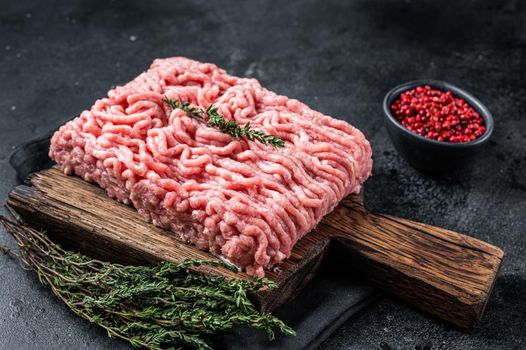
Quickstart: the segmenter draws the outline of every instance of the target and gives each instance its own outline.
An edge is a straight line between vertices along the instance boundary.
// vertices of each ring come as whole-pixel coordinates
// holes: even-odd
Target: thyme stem
[[[12,255],[36,272],[42,284],[49,285],[53,293],[60,299],[76,314],[105,329],[110,337],[116,337],[130,342],[133,346],[156,350],[180,347],[191,347],[199,349],[211,349],[209,336],[242,325],[263,330],[273,340],[275,328],[288,335],[296,335],[293,330],[271,314],[258,312],[247,296],[247,292],[275,286],[271,281],[259,278],[252,280],[235,280],[216,275],[203,275],[188,268],[202,265],[223,266],[222,262],[202,260],[186,260],[179,264],[164,261],[156,266],[131,266],[99,261],[84,255],[63,249],[48,238],[46,234],[0,217],[0,221],[20,248],[20,255]],[[13,253],[11,249],[0,245],[0,251],[9,254]]]
[[[224,117],[219,113],[217,108],[212,105],[205,109],[198,107],[192,107],[189,102],[182,102],[178,99],[173,100],[166,97],[162,101],[173,109],[180,109],[187,113],[189,116],[206,123],[208,126],[217,128],[221,131],[232,136],[232,137],[237,138],[244,136],[250,141],[256,140],[263,144],[268,144],[276,148],[281,148],[285,146],[285,142],[278,137],[268,134],[267,134],[260,130],[252,129],[250,123],[241,126],[232,119],[225,121]]]

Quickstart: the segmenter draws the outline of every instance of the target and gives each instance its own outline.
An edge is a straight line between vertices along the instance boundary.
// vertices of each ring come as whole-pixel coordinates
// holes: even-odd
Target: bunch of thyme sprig
[[[173,100],[166,97],[162,101],[173,109],[180,109],[187,113],[189,116],[201,121],[206,122],[208,126],[217,128],[221,131],[232,136],[232,137],[237,138],[244,136],[250,141],[256,140],[263,144],[268,144],[276,148],[280,148],[285,146],[285,142],[278,137],[266,133],[260,130],[252,129],[250,123],[241,126],[232,119],[225,121],[224,117],[219,113],[217,108],[212,105],[205,109],[191,106],[189,102],[183,102],[178,99]]]
[[[45,233],[0,217],[0,221],[15,240],[22,253],[18,255],[8,248],[0,246],[0,250],[18,258],[24,266],[34,270],[43,284],[49,285],[55,295],[61,299],[73,312],[105,329],[110,337],[116,337],[130,342],[133,346],[151,349],[174,349],[178,347],[191,347],[199,349],[211,349],[209,336],[241,325],[264,330],[270,339],[274,339],[274,328],[288,335],[296,335],[293,330],[271,314],[259,312],[247,297],[247,292],[274,286],[273,282],[263,278],[248,280],[228,279],[222,276],[202,274],[191,268],[203,265],[214,266],[229,266],[221,262],[205,260],[187,260],[178,264],[165,261],[156,266],[130,266],[96,260],[84,255],[63,249],[52,241]]]

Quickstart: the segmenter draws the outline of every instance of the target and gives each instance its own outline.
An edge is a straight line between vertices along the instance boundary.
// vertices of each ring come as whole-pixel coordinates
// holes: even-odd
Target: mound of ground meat
[[[361,132],[349,124],[314,111],[299,101],[278,95],[262,87],[257,80],[231,76],[217,66],[180,57],[155,60],[149,69],[130,82],[109,91],[108,97],[98,100],[91,108],[61,127],[52,138],[50,156],[66,174],[75,174],[104,188],[108,195],[124,203],[133,205],[143,217],[156,225],[169,230],[198,247],[228,259],[251,274],[264,276],[264,269],[289,257],[294,244],[307,233],[348,194],[358,192],[372,170],[371,147]],[[164,97],[181,100],[206,109],[212,103],[227,120],[233,119],[241,126],[249,122],[252,127],[285,140],[285,148],[276,148],[243,138],[236,139],[189,116],[181,109],[172,110],[162,101]]]

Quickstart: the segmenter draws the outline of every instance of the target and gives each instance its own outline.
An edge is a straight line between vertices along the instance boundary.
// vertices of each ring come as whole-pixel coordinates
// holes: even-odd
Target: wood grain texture
[[[296,295],[312,278],[328,252],[336,254],[342,261],[342,268],[351,268],[372,284],[423,310],[459,326],[468,328],[473,326],[482,314],[504,255],[500,249],[484,242],[455,232],[391,216],[369,213],[363,206],[361,196],[350,196],[342,201],[332,213],[326,216],[316,229],[301,239],[295,246],[290,258],[267,272],[267,276],[278,284],[278,289],[261,291],[255,296],[264,311],[272,310]],[[181,261],[187,258],[218,259],[181,241],[172,234],[145,222],[134,209],[108,198],[103,190],[76,177],[66,176],[54,168],[34,175],[31,179],[32,186],[18,186],[9,195],[8,204],[18,212],[26,222],[33,226],[45,228],[65,244],[98,258],[127,263],[154,263],[160,260]],[[205,268],[204,272],[221,274],[233,278],[249,278],[244,273],[236,274],[221,268]]]

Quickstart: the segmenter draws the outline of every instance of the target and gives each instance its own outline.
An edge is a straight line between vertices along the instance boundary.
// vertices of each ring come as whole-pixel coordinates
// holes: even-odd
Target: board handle
[[[337,243],[335,249],[342,249],[346,252],[334,254],[345,259],[345,263],[370,283],[404,300],[420,309],[464,328],[472,328],[482,315],[504,255],[501,249],[477,239],[448,230],[388,215],[369,213],[358,200],[344,199],[339,207],[322,222],[323,230],[327,230]]]

